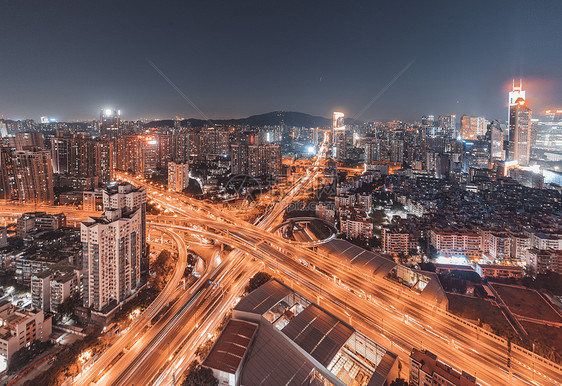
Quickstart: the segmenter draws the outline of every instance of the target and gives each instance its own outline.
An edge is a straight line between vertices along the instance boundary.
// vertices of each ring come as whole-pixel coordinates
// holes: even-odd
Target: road
[[[243,222],[208,203],[190,200],[147,185],[150,197],[173,212],[176,217],[159,217],[181,224],[178,228],[222,242],[261,259],[281,277],[290,280],[289,284],[343,319],[349,318],[349,322],[381,344],[394,350],[408,364],[408,355],[413,347],[429,349],[450,365],[475,375],[481,384],[562,384],[560,369],[539,357],[512,346],[511,355],[511,369],[507,368],[507,342],[426,302],[394,282],[374,277],[368,272],[362,272],[355,267],[331,260],[300,246],[291,244],[268,231],[296,194],[307,188],[320,172],[313,166],[312,172],[300,178],[279,204],[261,217],[258,226]],[[195,348],[221,319],[221,313],[228,309],[229,301],[237,296],[233,290],[227,299],[217,300],[216,293],[211,297],[212,303],[192,302],[193,306],[183,315],[192,315],[203,307],[213,306],[214,311],[197,318],[200,323],[186,325],[180,330],[171,325],[166,334],[151,341],[159,359],[169,358],[162,353],[164,343],[172,354],[181,349],[185,356],[173,356],[171,361],[150,361],[147,356],[137,357],[122,372],[119,381],[135,379],[137,370],[142,367],[144,380],[152,379],[158,373],[157,384],[169,384],[173,373],[178,377],[188,364]],[[224,287],[239,289],[229,275],[224,282]],[[249,262],[240,262],[230,268],[236,271]],[[329,277],[312,267],[331,273]],[[302,264],[300,259],[305,259],[308,267]],[[137,185],[137,180],[125,176]],[[178,331],[184,337],[178,339]]]
[[[162,365],[166,364],[167,355],[163,355],[163,346],[168,352],[173,353],[180,349],[183,342],[201,331],[210,331],[212,326],[222,319],[221,315],[233,299],[240,295],[244,284],[255,271],[250,268],[251,264],[242,250],[234,250],[216,269],[210,276],[202,276],[201,283],[208,281],[217,282],[217,278],[226,268],[227,275],[224,286],[230,289],[229,294],[222,302],[207,291],[214,291],[208,288],[203,291],[204,299],[214,299],[210,311],[203,319],[187,323],[199,311],[211,305],[199,302],[200,291],[184,296],[175,304],[182,304],[178,310],[174,309],[167,313],[173,315],[164,325],[160,323],[153,327],[133,345],[133,347],[120,358],[117,363],[97,380],[99,384],[133,384],[140,381],[144,384],[161,370]],[[168,195],[143,181],[138,181],[124,175],[123,178],[137,185],[144,185],[153,200],[190,218],[205,218],[212,222],[216,221],[238,227],[239,220],[235,218],[229,219],[223,218],[225,213],[206,203],[194,202],[182,196],[178,197],[178,201],[172,200],[172,196]],[[274,222],[292,201],[294,196],[307,189],[319,172],[315,172],[299,178],[292,188],[269,213],[265,213],[258,221],[256,227],[266,232],[273,227]],[[172,375],[173,371],[168,365],[163,372]],[[316,157],[315,166],[320,162],[321,157]],[[240,272],[237,276],[231,273]],[[205,334],[200,334],[201,340]],[[219,279],[219,284],[224,281]]]
[[[148,306],[146,310],[133,321],[126,332],[96,360],[93,365],[83,372],[73,380],[73,384],[80,385],[89,385],[96,377],[100,376],[123,350],[133,341],[139,337],[142,331],[159,312],[166,305],[170,302],[177,290],[184,273],[187,262],[187,246],[181,237],[175,232],[165,229],[160,229],[169,235],[175,241],[178,251],[178,262],[171,278],[169,282],[155,300]]]
[[[481,384],[532,384],[533,376],[536,384],[561,384],[561,374],[537,358],[533,362],[526,353],[514,349],[511,353],[511,373],[507,367],[507,343],[501,339],[460,319],[451,317],[437,308],[425,306],[424,302],[404,291],[400,292],[395,291],[393,283],[386,280],[379,284],[372,280],[369,286],[354,269],[346,273],[346,268],[339,266],[332,267],[333,272],[338,272],[342,285],[338,285],[334,279],[326,276],[318,271],[308,269],[303,273],[303,265],[267,243],[252,241],[237,236],[234,230],[223,236],[214,235],[219,241],[228,243],[242,250],[246,242],[246,250],[256,256],[263,258],[279,277],[289,279],[288,284],[350,323],[382,345],[395,351],[408,364],[408,357],[413,347],[428,349],[459,370],[464,370],[477,377]],[[191,230],[207,237],[213,237],[212,233],[203,231]]]

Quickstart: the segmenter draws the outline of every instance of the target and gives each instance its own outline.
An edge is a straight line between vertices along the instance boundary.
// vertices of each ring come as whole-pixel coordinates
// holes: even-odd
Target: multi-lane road
[[[332,260],[301,246],[292,244],[269,232],[286,208],[297,195],[307,190],[321,172],[319,156],[307,174],[300,177],[281,200],[260,217],[258,225],[250,224],[208,202],[202,202],[162,190],[147,183],[124,174],[119,176],[137,185],[146,186],[149,197],[174,215],[148,218],[171,231],[179,238],[184,231],[233,246],[236,250],[216,267],[212,267],[189,292],[173,293],[179,298],[164,318],[147,330],[147,318],[133,336],[137,342],[128,348],[114,345],[84,374],[77,380],[77,384],[87,384],[94,379],[100,384],[168,384],[178,379],[189,364],[198,345],[207,340],[240,293],[244,283],[259,267],[248,256],[259,259],[290,285],[399,355],[407,364],[412,347],[428,349],[455,368],[476,376],[480,384],[562,384],[561,368],[514,345],[509,353],[506,341],[423,301],[414,293],[389,280],[377,278],[350,265]],[[509,354],[511,366],[507,365]]]
[[[174,240],[176,246],[178,251],[178,262],[170,280],[162,291],[143,313],[138,316],[131,324],[126,332],[114,343],[86,370],[75,378],[72,383],[79,385],[88,385],[96,379],[100,377],[103,373],[118,356],[122,354],[131,343],[143,336],[143,330],[160,311],[174,298],[174,294],[178,291],[178,286],[183,276],[187,261],[187,246],[180,235],[172,231],[165,229],[160,229]]]

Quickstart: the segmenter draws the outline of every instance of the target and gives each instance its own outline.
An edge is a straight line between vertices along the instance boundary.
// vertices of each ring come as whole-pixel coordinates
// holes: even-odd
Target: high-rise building
[[[105,139],[98,139],[95,143],[95,148],[94,152],[95,162],[94,160],[95,168],[95,174],[100,180],[104,184],[108,184],[113,180],[114,164],[114,153],[115,155],[114,145],[113,141]]]
[[[120,116],[120,110],[116,110],[110,108],[101,110],[100,115],[99,128],[100,136],[102,137],[114,139],[118,137],[120,133],[120,123],[121,125]]]
[[[146,257],[146,188],[136,188],[129,184],[123,183],[108,187],[103,192],[103,198],[104,216],[97,218],[91,218],[81,224],[81,239],[83,246],[83,277],[82,281],[84,306],[91,307],[95,310],[102,311],[120,303],[136,289],[140,282],[141,271],[148,268]]]
[[[367,142],[365,145],[365,163],[369,165],[376,161],[379,161],[380,146],[379,148],[380,143],[376,142]]]
[[[56,136],[51,138],[51,154],[53,165],[53,173],[67,176],[78,177],[98,177],[102,183],[107,184],[112,180],[113,174],[112,162],[113,152],[113,141],[105,138],[95,138],[78,136],[68,132],[58,130]]]
[[[8,176],[9,181],[13,179],[15,183],[15,188],[18,200],[22,203],[43,203],[52,204],[54,201],[54,183],[51,156],[49,151],[36,148],[32,148],[29,150],[16,151],[12,153],[13,163],[13,176]]]
[[[504,142],[504,133],[499,122],[496,120],[490,124],[488,129],[490,138],[489,137],[490,149],[490,162],[499,161],[503,161],[505,158],[504,150],[503,146]]]
[[[525,96],[525,92],[522,88],[521,83],[516,87],[514,82],[513,89],[508,96],[509,106],[509,160],[516,161],[523,166],[527,166],[530,158],[531,130],[531,122],[532,114],[531,110],[527,105],[527,101]]]
[[[141,247],[141,231],[142,223],[140,210],[125,212],[120,209],[107,209],[102,217],[94,218],[88,218],[88,221],[81,223],[81,239],[83,247],[83,275],[82,279],[83,305],[96,311],[109,311],[130,296],[140,283]]]
[[[189,165],[186,163],[182,163],[168,162],[168,189],[177,192],[182,192],[188,187],[189,179]]]
[[[333,133],[332,137],[333,141],[333,158],[338,160],[345,159],[347,154],[346,131],[346,127],[344,121],[344,113],[340,112],[333,112],[333,124],[332,129]]]
[[[551,109],[545,110],[543,114],[536,119],[533,119],[537,129],[536,135],[535,146],[537,148],[552,150],[562,150],[562,109],[558,108],[559,109]]]
[[[5,122],[1,121],[0,122],[0,137],[3,138],[8,136],[7,124]]]
[[[255,144],[240,143],[231,146],[231,173],[235,175],[247,174],[253,177],[269,175],[270,176],[280,176],[282,168],[282,150],[280,144]]]
[[[51,156],[53,164],[53,173],[58,174],[76,175],[73,167],[78,155],[75,136],[70,132],[65,132],[57,131],[56,135],[51,138]]]
[[[13,138],[10,138],[11,144],[16,150],[24,150],[33,147],[37,148],[41,148],[41,149],[45,147],[44,141],[43,134],[39,132],[17,132]]]
[[[439,127],[443,130],[443,132],[448,138],[452,138],[456,139],[457,135],[456,126],[456,115],[440,115],[438,118],[438,123]]]
[[[461,139],[468,140],[476,140],[480,136],[484,135],[486,127],[486,122],[485,118],[481,117],[472,117],[465,114],[461,118],[461,127],[460,131]]]
[[[16,176],[17,178],[13,156],[13,150],[5,146],[0,146],[0,199],[13,200],[17,200],[18,196],[18,186]]]
[[[199,133],[199,145],[198,149],[197,154],[203,156],[222,156],[228,154],[229,146],[229,135],[228,131],[220,128],[208,127],[210,128],[203,128]]]
[[[391,142],[390,151],[390,161],[393,162],[402,164],[403,162],[404,146],[404,141],[400,140],[394,140]]]
[[[139,210],[142,225],[140,242],[142,247],[141,251],[144,253],[146,249],[146,206],[147,196],[146,189],[142,187],[137,188],[130,184],[124,183],[120,183],[107,187],[103,192],[103,206],[104,210],[120,209],[124,212],[131,212]]]

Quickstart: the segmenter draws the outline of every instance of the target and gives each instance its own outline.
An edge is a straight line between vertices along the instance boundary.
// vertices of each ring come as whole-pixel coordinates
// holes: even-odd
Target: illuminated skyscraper
[[[100,119],[99,126],[100,136],[113,139],[119,136],[120,132],[120,110],[108,109],[102,109],[100,115]]]
[[[530,129],[532,113],[527,104],[525,93],[520,82],[519,86],[513,85],[513,89],[509,94],[508,100],[509,104],[509,160],[516,161],[523,166],[528,165],[530,156],[530,137],[531,133]]]
[[[471,117],[465,114],[461,118],[461,128],[460,133],[461,135],[461,139],[470,140],[476,140],[480,136],[485,134],[486,123],[485,118],[481,117]]]
[[[333,154],[333,158],[338,160],[341,159],[345,159],[347,150],[346,143],[346,128],[344,122],[344,113],[340,112],[333,112],[333,133],[332,137],[333,141],[333,148],[332,152]]]

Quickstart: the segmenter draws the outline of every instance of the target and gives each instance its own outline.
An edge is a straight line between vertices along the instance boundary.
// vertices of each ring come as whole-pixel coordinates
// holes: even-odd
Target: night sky
[[[101,107],[119,107],[125,119],[187,117],[202,117],[150,64],[150,60],[207,116],[213,118],[233,118],[279,110],[298,111],[327,117],[336,108],[362,120],[415,120],[426,114],[470,114],[505,120],[507,92],[513,77],[522,77],[533,110],[562,106],[562,1],[453,1],[263,1],[114,1],[0,0],[0,116],[11,119],[38,118],[45,115],[64,120],[95,119]],[[373,100],[402,70],[402,75],[377,99]]]

